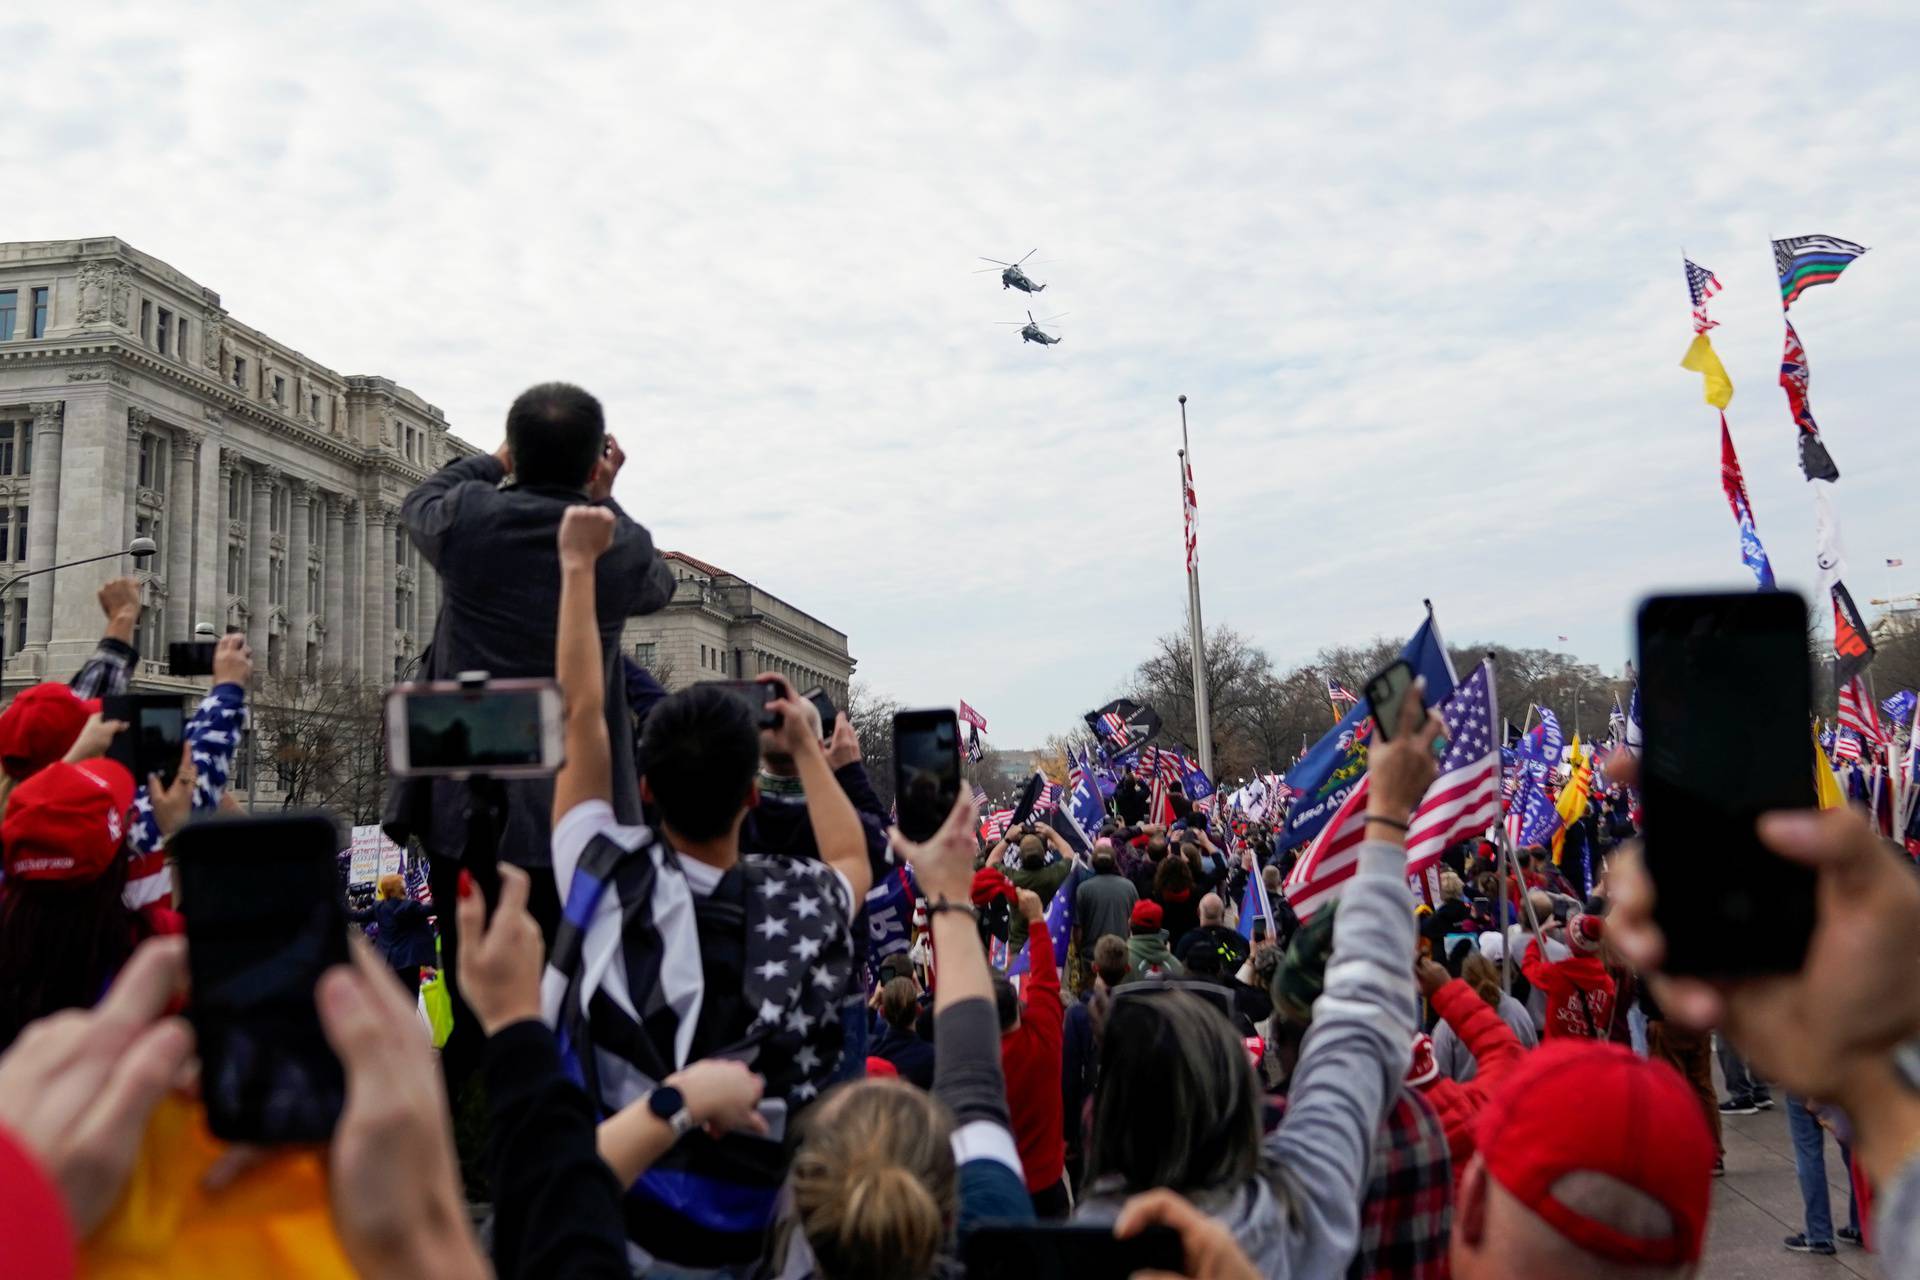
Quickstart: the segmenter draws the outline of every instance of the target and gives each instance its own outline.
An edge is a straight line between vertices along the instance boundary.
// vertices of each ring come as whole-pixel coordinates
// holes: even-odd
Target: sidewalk
[[[1773,1277],[1823,1276],[1833,1280],[1861,1277],[1880,1280],[1882,1273],[1868,1253],[1842,1245],[1833,1259],[1787,1252],[1781,1240],[1802,1230],[1802,1208],[1783,1096],[1775,1090],[1776,1107],[1752,1116],[1723,1118],[1727,1176],[1716,1180],[1708,1241],[1699,1280],[1760,1280]],[[1837,1227],[1846,1223],[1848,1196],[1846,1172],[1831,1136],[1827,1140],[1826,1170],[1831,1189],[1830,1204]]]

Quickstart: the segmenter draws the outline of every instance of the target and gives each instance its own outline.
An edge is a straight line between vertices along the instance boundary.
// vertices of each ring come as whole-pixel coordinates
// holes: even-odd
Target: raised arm
[[[505,445],[496,453],[458,459],[430,475],[410,492],[402,502],[401,517],[412,539],[431,565],[439,567],[445,536],[458,519],[464,486],[474,482],[488,487],[497,486],[507,473]]]
[[[864,831],[855,808],[835,776],[823,746],[819,715],[812,703],[798,697],[784,678],[770,673],[759,677],[761,682],[775,684],[782,696],[766,705],[781,716],[781,725],[773,732],[780,748],[792,756],[803,786],[810,823],[821,859],[846,877],[854,892],[850,912],[856,915],[873,881]]]
[[[611,543],[615,514],[603,507],[580,505],[567,508],[558,535],[561,582],[555,666],[565,705],[565,760],[555,779],[553,819],[555,825],[578,804],[593,800],[612,801],[611,750],[605,716],[605,668],[596,615],[595,564]]]
[[[132,577],[122,577],[106,581],[97,592],[97,599],[106,618],[106,627],[97,648],[69,683],[77,697],[85,699],[125,693],[139,656],[133,642],[141,608],[139,583]]]

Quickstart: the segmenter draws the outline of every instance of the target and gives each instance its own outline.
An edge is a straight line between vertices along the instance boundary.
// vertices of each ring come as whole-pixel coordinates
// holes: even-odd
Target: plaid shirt
[[[1431,1104],[1417,1092],[1402,1086],[1373,1142],[1367,1187],[1361,1207],[1359,1247],[1347,1274],[1350,1280],[1396,1277],[1405,1280],[1444,1280],[1449,1274],[1448,1256],[1452,1201],[1451,1169],[1443,1125]]]
[[[83,699],[122,694],[127,691],[131,675],[139,660],[139,652],[131,646],[111,637],[103,637],[94,653],[70,681],[70,686],[76,696]]]

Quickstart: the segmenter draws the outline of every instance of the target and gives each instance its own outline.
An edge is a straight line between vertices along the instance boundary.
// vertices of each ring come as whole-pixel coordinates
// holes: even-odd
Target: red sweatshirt
[[[1021,983],[1023,1007],[1019,1025],[1002,1036],[1002,1063],[1014,1136],[1019,1151],[1029,1192],[1041,1192],[1060,1180],[1064,1172],[1062,1064],[1064,1011],[1050,931],[1043,926],[1029,931],[1030,970]]]
[[[1543,1040],[1571,1036],[1606,1039],[1611,1023],[1616,987],[1597,955],[1575,955],[1560,961],[1546,961],[1536,939],[1530,939],[1523,956],[1522,971],[1528,982],[1543,993],[1546,1008]],[[1580,1001],[1584,995],[1586,1013],[1582,1013]]]
[[[1502,1087],[1506,1078],[1526,1054],[1510,1026],[1462,979],[1451,979],[1431,997],[1434,1010],[1447,1022],[1478,1061],[1475,1079],[1464,1084],[1442,1075],[1421,1089],[1440,1117],[1444,1129],[1456,1188],[1474,1151],[1473,1122],[1483,1106]]]

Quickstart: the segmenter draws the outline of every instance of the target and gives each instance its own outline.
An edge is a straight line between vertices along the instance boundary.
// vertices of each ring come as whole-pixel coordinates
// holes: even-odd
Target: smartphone
[[[159,774],[164,787],[172,784],[180,762],[186,711],[179,695],[124,694],[102,697],[102,715],[104,719],[124,721],[128,727],[111,740],[106,755],[126,766],[138,785],[145,783],[150,774]]]
[[[1807,605],[1792,591],[1712,595],[1677,595],[1648,598],[1638,613],[1645,861],[1656,890],[1655,919],[1667,937],[1666,970],[1687,975],[1731,977],[1795,971],[1802,965],[1814,924],[1815,873],[1781,858],[1759,843],[1755,823],[1768,810],[1815,808]]]
[[[1170,1227],[1153,1225],[1127,1240],[1116,1239],[1110,1227],[1061,1223],[1039,1223],[1020,1225],[983,1224],[962,1237],[963,1268],[969,1280],[1122,1280],[1142,1270],[1180,1276],[1187,1273],[1185,1253],[1178,1233]]]
[[[729,680],[700,682],[739,698],[748,705],[754,716],[757,727],[764,729],[778,728],[781,722],[780,713],[766,710],[767,705],[781,697],[781,687],[774,682],[754,680]]]
[[[390,770],[396,776],[468,776],[530,777],[552,775],[564,761],[564,715],[559,686],[550,679],[505,679],[470,685],[455,681],[396,685],[386,697],[386,716]]]
[[[1383,742],[1391,739],[1400,721],[1403,704],[1409,694],[1419,697],[1414,688],[1415,674],[1410,664],[1404,659],[1399,658],[1369,680],[1365,688],[1378,740]]]
[[[838,713],[829,695],[819,686],[802,695],[814,705],[821,718],[823,738],[831,737],[834,730],[836,717]]]
[[[218,642],[214,640],[198,640],[185,642],[171,642],[168,647],[168,667],[170,675],[192,677],[212,675],[215,650]]]
[[[338,834],[333,822],[323,814],[288,813],[262,817],[215,817],[188,824],[172,839],[188,936],[191,995],[188,1009],[201,1065],[200,1082],[210,1130],[227,1141],[261,1144],[320,1142],[330,1137],[344,1101],[344,1073],[322,1030],[314,1001],[316,984],[327,968],[348,962],[347,924],[337,881]]]
[[[927,841],[940,829],[959,798],[961,787],[958,720],[952,709],[902,710],[893,719],[894,776],[899,828],[904,836],[913,841]]]

